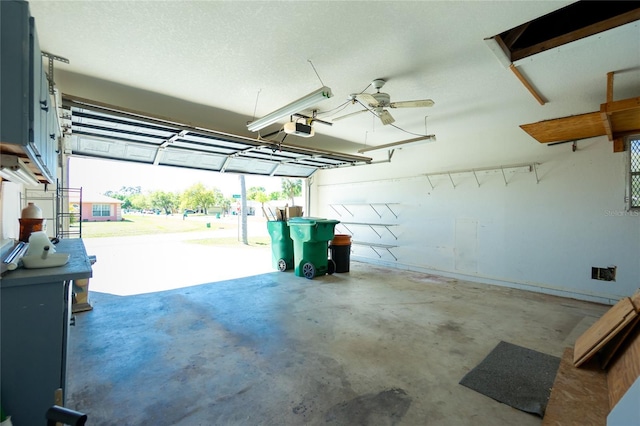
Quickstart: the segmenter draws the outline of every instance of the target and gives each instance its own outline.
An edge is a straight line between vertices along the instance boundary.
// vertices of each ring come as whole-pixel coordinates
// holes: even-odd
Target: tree
[[[285,196],[291,200],[291,206],[295,205],[294,197],[301,195],[302,191],[302,179],[294,179],[282,178],[282,192]]]
[[[208,189],[201,183],[196,183],[183,192],[180,197],[180,204],[182,209],[195,208],[203,211],[206,215],[207,209],[213,206],[220,205],[223,203],[224,198],[221,191],[216,188]]]
[[[139,208],[134,205],[133,200],[135,196],[141,195],[142,191],[140,186],[132,187],[127,187],[123,186],[117,191],[108,190],[103,194],[107,196],[116,199],[123,201],[121,208],[125,210]]]
[[[248,191],[247,199],[256,201],[261,203],[261,207],[264,211],[264,204],[271,198],[267,195],[264,187],[251,187]]]
[[[247,199],[250,200],[255,200],[256,194],[261,193],[266,193],[266,191],[264,187],[252,187],[247,190]]]
[[[148,197],[142,194],[135,194],[129,196],[128,199],[130,201],[132,209],[143,210],[151,208],[151,204]]]
[[[223,200],[221,202],[220,207],[222,207],[222,211],[226,214],[228,214],[230,213],[232,204],[235,202],[235,199],[229,198],[223,198]]]
[[[281,192],[275,191],[277,192],[273,192],[269,193],[269,200],[274,201],[279,200],[285,198]]]
[[[172,213],[174,209],[178,208],[179,204],[179,197],[177,194],[168,192],[160,191],[155,191],[149,195],[150,201],[154,208],[158,208],[164,210],[166,214]]]
[[[107,190],[104,195],[114,198],[121,199],[121,200],[129,196],[143,193],[140,186],[132,187],[127,187],[123,186],[117,191]]]

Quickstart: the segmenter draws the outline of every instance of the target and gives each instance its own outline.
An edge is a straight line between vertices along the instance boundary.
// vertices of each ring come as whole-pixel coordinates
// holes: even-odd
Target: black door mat
[[[466,374],[459,383],[460,384],[492,398],[495,400],[525,412],[543,417],[560,362],[560,358],[501,341],[480,364]]]

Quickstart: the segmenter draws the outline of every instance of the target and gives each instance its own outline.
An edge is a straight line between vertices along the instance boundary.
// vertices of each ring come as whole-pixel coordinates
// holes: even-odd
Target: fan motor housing
[[[377,106],[388,106],[390,103],[390,95],[386,93],[382,93],[378,92],[379,93],[375,93],[371,94],[377,101],[379,105]]]

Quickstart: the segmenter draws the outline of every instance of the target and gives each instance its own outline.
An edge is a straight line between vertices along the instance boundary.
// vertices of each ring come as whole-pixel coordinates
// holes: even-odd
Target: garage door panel
[[[63,107],[68,118],[66,125],[70,127],[67,132],[71,154],[159,165],[244,174],[304,178],[311,176],[318,169],[370,163],[372,158],[250,138],[219,132],[123,109],[109,105],[63,94]]]
[[[216,171],[220,171],[226,159],[226,156],[197,153],[186,151],[182,151],[167,149],[163,156],[160,165],[185,167],[192,168]]]

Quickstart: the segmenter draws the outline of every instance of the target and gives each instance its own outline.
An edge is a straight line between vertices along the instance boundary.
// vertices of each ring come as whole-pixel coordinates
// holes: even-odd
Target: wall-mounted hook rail
[[[478,176],[479,172],[489,172],[496,171],[502,174],[506,186],[508,182],[507,172],[511,171],[512,173],[521,172],[534,172],[536,177],[536,183],[539,183],[540,179],[538,174],[537,167],[541,163],[525,163],[521,164],[505,165],[491,167],[478,168],[468,169],[456,170],[428,173],[424,174],[433,190],[435,187],[431,178],[432,176],[448,176],[449,179],[454,189],[456,188],[456,183],[453,178],[453,175],[459,174],[472,173],[475,179],[477,186],[481,186],[480,180]]]

